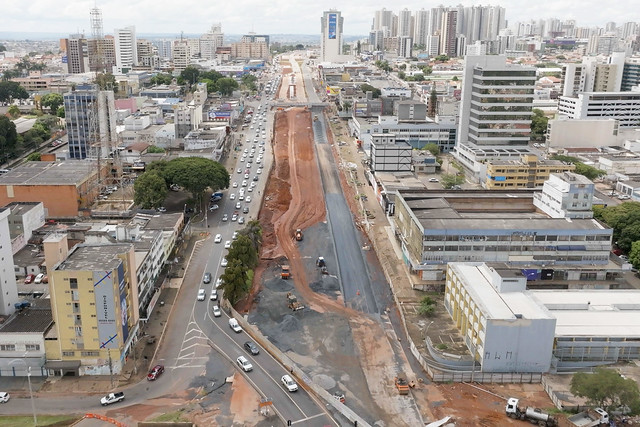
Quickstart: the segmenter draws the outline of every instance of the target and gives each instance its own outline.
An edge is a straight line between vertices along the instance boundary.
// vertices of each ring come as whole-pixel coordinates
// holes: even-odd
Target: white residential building
[[[14,304],[18,302],[18,297],[15,273],[14,272],[14,263],[9,225],[8,219],[11,212],[9,207],[0,208],[0,315],[10,315],[15,311]]]
[[[571,172],[565,172],[561,174],[551,174],[548,180],[544,182],[542,192],[534,194],[533,204],[552,218],[557,218],[586,219],[593,218],[592,203],[593,201],[594,185],[592,181],[582,175]]]
[[[334,10],[324,11],[321,21],[321,45],[320,60],[323,62],[339,62],[343,56],[342,54],[343,36],[343,28],[344,20],[341,16],[341,12]]]
[[[116,58],[116,68],[115,72],[121,74],[125,74],[132,68],[138,64],[137,44],[135,26],[130,26],[123,28],[114,30],[114,35]]]
[[[563,96],[559,97],[558,106],[558,113],[573,119],[616,119],[619,123],[619,127],[637,127],[640,122],[640,91],[633,92],[588,92],[580,93],[575,97]]]

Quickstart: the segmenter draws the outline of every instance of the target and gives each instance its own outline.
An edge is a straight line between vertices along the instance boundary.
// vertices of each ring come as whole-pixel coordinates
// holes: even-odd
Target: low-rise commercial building
[[[521,188],[540,188],[549,177],[551,173],[559,173],[575,170],[575,165],[557,160],[543,160],[532,154],[522,154],[519,160],[502,161],[498,160],[491,160],[486,163],[486,177],[483,183],[483,187],[491,190]]]
[[[618,121],[621,128],[626,127],[637,127],[640,120],[640,91],[632,91],[630,92],[586,92],[580,93],[575,97],[567,97],[563,96],[559,97],[558,106],[558,113],[573,119],[614,119]]]

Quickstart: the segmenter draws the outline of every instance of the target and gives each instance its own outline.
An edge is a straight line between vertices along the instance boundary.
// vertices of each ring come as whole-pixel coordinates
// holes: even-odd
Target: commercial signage
[[[328,39],[336,39],[337,16],[337,14],[333,13],[332,13],[328,15],[329,28],[328,29]]]
[[[119,344],[116,338],[118,336],[117,327],[115,299],[113,282],[115,271],[93,271],[94,293],[96,307],[97,317],[98,335],[100,343],[100,348],[118,348]]]

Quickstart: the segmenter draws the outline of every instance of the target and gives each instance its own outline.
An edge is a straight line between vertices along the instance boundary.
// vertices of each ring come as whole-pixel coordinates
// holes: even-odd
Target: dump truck
[[[295,234],[295,240],[298,241],[302,241],[303,239],[303,234],[301,229],[296,229]]]
[[[399,375],[395,377],[394,382],[399,394],[402,395],[408,395],[409,393],[409,383],[408,383],[404,374],[399,374]]]
[[[314,115],[313,119],[314,123],[316,121],[318,121],[318,116],[316,115]]]
[[[557,426],[558,424],[557,420],[552,416],[543,412],[543,411],[538,408],[528,407],[519,407],[519,399],[515,398],[509,398],[505,409],[506,415],[511,418],[526,421],[528,421],[533,424],[536,424],[542,427],[550,427]]]
[[[288,265],[282,265],[281,268],[281,278],[284,279],[288,279],[290,276],[290,266]]]
[[[590,427],[609,426],[610,424],[609,416],[607,412],[600,408],[593,408],[568,417],[565,419],[559,419],[558,425],[562,427]]]
[[[296,311],[304,309],[304,305],[303,305],[297,301],[297,297],[291,292],[288,292],[286,296],[287,296],[288,307],[293,311]]]

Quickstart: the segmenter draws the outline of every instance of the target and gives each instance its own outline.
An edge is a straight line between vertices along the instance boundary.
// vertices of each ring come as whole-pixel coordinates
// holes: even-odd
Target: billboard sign
[[[119,346],[116,337],[118,336],[117,329],[116,311],[114,291],[114,271],[93,271],[94,292],[97,316],[98,331],[98,335],[100,343],[100,348],[118,348]]]
[[[331,12],[328,16],[328,39],[336,39],[337,18],[337,14]]]

